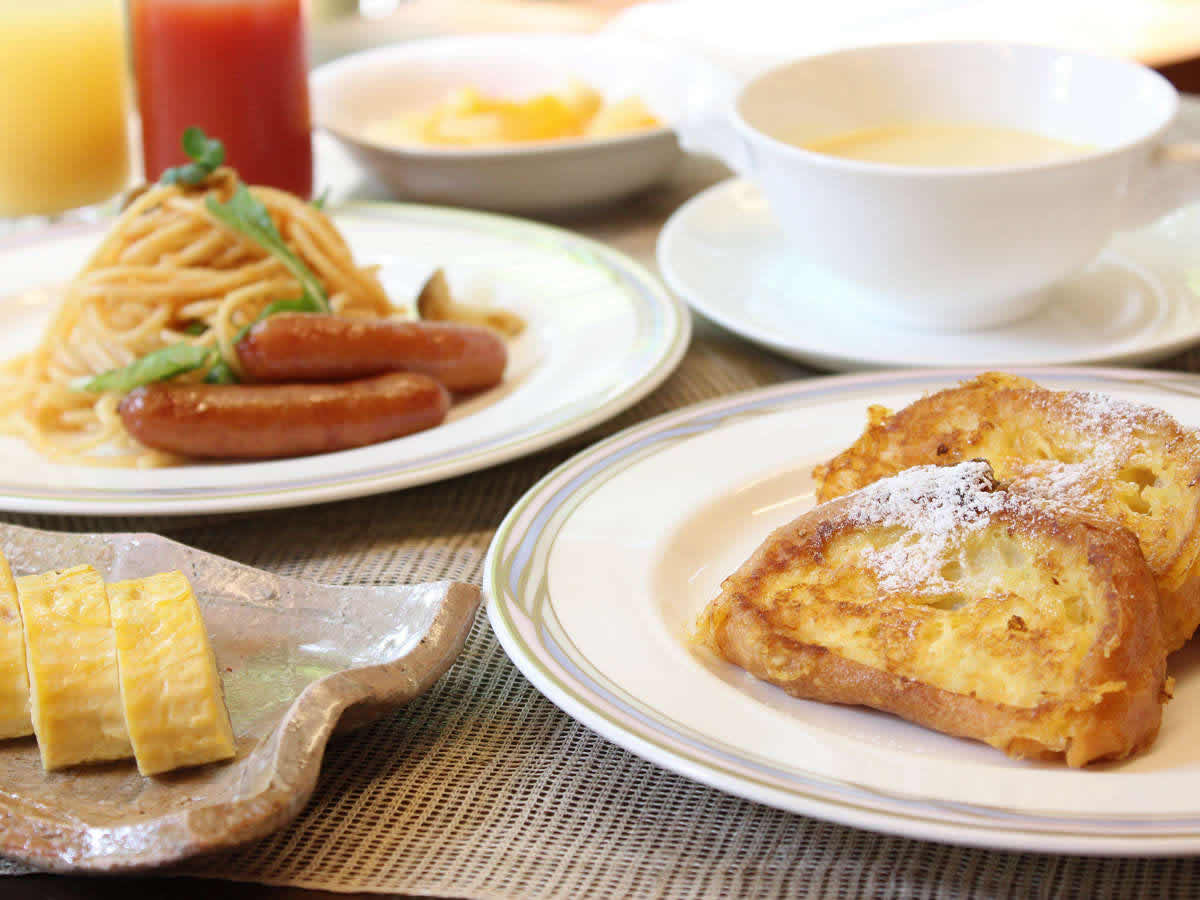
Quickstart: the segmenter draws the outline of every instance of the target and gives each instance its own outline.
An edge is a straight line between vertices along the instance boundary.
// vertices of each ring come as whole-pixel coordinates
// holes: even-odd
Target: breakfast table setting
[[[1002,28],[990,2],[900,6],[877,0],[815,15],[801,39],[791,9],[754,0],[736,23],[711,0],[634,3],[300,4],[292,0],[70,0],[96,14],[92,56],[97,117],[110,54],[121,147],[90,151],[91,177],[60,185],[53,159],[3,122],[29,110],[0,62],[0,358],[7,399],[0,403],[0,629],[24,616],[28,727],[0,745],[0,888],[11,897],[261,897],[1180,897],[1200,894],[1197,644],[1159,655],[1154,726],[1124,750],[1086,765],[1020,758],[871,709],[800,700],[697,647],[696,618],[764,537],[815,506],[815,472],[882,415],[987,372],[1008,371],[1054,391],[1097,392],[1200,427],[1200,98],[1200,22],[1186,4],[1119,4],[1107,25],[1078,4],[1013,4]],[[33,627],[33,580],[91,567],[107,582],[129,739],[105,756],[97,738],[59,766],[36,655],[52,645]],[[135,671],[117,599],[168,569],[182,573],[206,687]],[[150,751],[174,753],[136,721],[129,694],[157,683],[213,699],[229,748],[154,769]],[[313,314],[352,321],[322,352],[342,368],[312,384],[269,383],[270,333]],[[422,359],[414,375],[358,366],[379,345],[415,340],[464,333],[500,364]],[[362,376],[404,396],[360,395],[384,413],[329,424]],[[263,29],[252,69],[234,71],[239,30]],[[220,99],[257,80],[266,102],[247,113]],[[47,26],[35,13],[0,11],[10,35]],[[539,131],[583,108],[591,118],[557,141]],[[227,55],[202,92],[205,47]],[[8,565],[16,579],[21,616],[4,608]],[[46,98],[88,94],[48,82]]]

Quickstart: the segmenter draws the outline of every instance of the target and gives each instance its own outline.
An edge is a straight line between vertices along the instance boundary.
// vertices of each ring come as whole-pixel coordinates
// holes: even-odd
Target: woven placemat
[[[972,850],[870,834],[743,801],[670,774],[611,744],[563,714],[532,687],[503,654],[481,613],[460,659],[431,691],[398,714],[330,745],[314,798],[295,822],[271,836],[230,853],[190,861],[172,872],[320,889],[480,897],[670,896],[675,897],[773,896],[1050,897],[1184,897],[1200,891],[1200,859],[1103,859]],[[495,527],[523,492],[572,451],[566,446],[491,470],[408,491],[310,508],[207,520],[119,521],[36,516],[9,517],[38,527],[118,530],[150,527],[192,545],[284,574],[337,584],[384,584],[451,578],[479,583],[484,555]],[[808,373],[704,328],[677,373],[635,409],[574,445],[631,422],[704,399]],[[1174,368],[1200,368],[1200,353],[1171,360]]]

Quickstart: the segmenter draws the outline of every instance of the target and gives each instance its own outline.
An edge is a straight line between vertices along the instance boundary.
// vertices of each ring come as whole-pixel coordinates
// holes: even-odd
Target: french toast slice
[[[1071,767],[1127,757],[1153,743],[1168,694],[1155,582],[1133,535],[1108,519],[999,487],[986,461],[969,461],[953,467],[920,466],[821,505],[775,531],[723,585],[698,621],[696,639],[724,659],[800,698],[872,707],[949,734],[983,741],[1016,757],[1063,759]]]
[[[896,413],[872,406],[867,428],[849,449],[814,470],[818,501],[832,499],[915,465],[947,465],[978,457],[990,461],[997,477],[1012,489],[1039,494],[1110,517],[1135,534],[1157,582],[1164,640],[1168,653],[1185,644],[1200,623],[1200,436],[1162,411],[1094,393],[1048,390],[1025,378],[989,372],[954,388],[923,397]]]

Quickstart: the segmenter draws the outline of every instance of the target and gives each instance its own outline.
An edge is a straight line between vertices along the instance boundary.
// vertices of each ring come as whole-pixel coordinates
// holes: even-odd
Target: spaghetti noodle
[[[78,390],[79,379],[122,367],[156,350],[179,342],[209,348],[237,374],[240,366],[234,346],[239,330],[253,322],[271,302],[300,297],[304,288],[288,268],[262,245],[219,222],[205,202],[210,195],[227,202],[238,184],[234,171],[220,167],[198,188],[159,184],[149,187],[127,207],[81,272],[64,287],[61,305],[35,350],[0,367],[0,430],[22,436],[41,452],[57,460],[98,465],[153,466],[174,461],[170,456],[141,447],[126,431],[116,410],[122,395],[114,391],[95,393]],[[264,186],[248,190],[266,209],[284,242],[308,267],[324,289],[332,314],[353,317],[383,317],[394,311],[372,267],[357,266],[347,245],[325,213],[291,194]],[[179,377],[189,380],[202,380],[211,364]]]

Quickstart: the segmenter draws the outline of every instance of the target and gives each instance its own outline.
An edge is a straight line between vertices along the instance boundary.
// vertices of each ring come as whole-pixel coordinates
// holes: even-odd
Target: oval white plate
[[[405,205],[366,204],[347,208],[334,217],[360,262],[381,264],[384,283],[396,302],[410,302],[421,278],[435,266],[444,265],[456,294],[509,307],[526,318],[528,330],[510,346],[510,361],[503,385],[456,405],[445,424],[414,435],[366,447],[318,456],[265,462],[190,464],[154,470],[131,470],[62,465],[44,459],[18,439],[0,435],[0,508],[16,511],[95,515],[152,515],[242,511],[331,501],[422,484],[490,466],[540,449],[608,419],[646,395],[672,371],[689,344],[690,314],[652,275],[624,255],[562,230],[492,215]],[[9,358],[34,346],[53,307],[44,293],[22,294],[76,271],[99,238],[98,230],[75,228],[0,244],[0,268],[5,274],[5,296],[0,299],[0,358]]]
[[[1073,772],[1060,765],[1015,761],[982,744],[948,737],[872,711],[797,700],[725,663],[694,655],[687,640],[698,612],[769,531],[813,506],[812,466],[846,447],[861,431],[870,402],[897,407],[973,372],[912,372],[809,380],[742,394],[667,415],[627,430],[579,454],[546,477],[515,506],[496,534],[485,565],[484,587],[491,623],[508,654],[534,684],[565,711],[616,743],[668,769],[731,793],[796,812],[912,837],[1010,849],[1080,853],[1166,854],[1200,852],[1200,646],[1194,645],[1170,659],[1178,689],[1152,750],[1121,765]],[[1189,425],[1200,426],[1200,378],[1127,370],[1034,370],[1025,372],[1050,387],[1097,390],[1162,407]]]
[[[498,34],[434,38],[363,51],[320,66],[312,77],[314,119],[398,197],[523,213],[562,211],[610,201],[646,187],[664,176],[681,156],[671,124],[702,103],[716,77],[707,66],[656,45],[614,36],[570,34]],[[667,126],[640,132],[604,138],[584,138],[490,147],[433,147],[384,144],[364,136],[368,122],[440,103],[451,90],[472,86],[489,95],[519,98],[562,89],[572,77],[592,86],[610,100],[639,96]]]
[[[1053,287],[1050,304],[1027,319],[985,330],[959,333],[923,331],[892,323],[865,304],[852,287],[807,262],[787,242],[758,189],[749,182],[733,179],[712,187],[678,209],[659,235],[658,261],[668,285],[698,311],[736,334],[798,361],[831,370],[977,365],[985,368],[1092,363],[1143,363],[1168,356],[1200,340],[1200,289],[1195,266],[1200,254],[1200,205],[1186,208],[1146,228],[1117,236],[1091,266]]]

